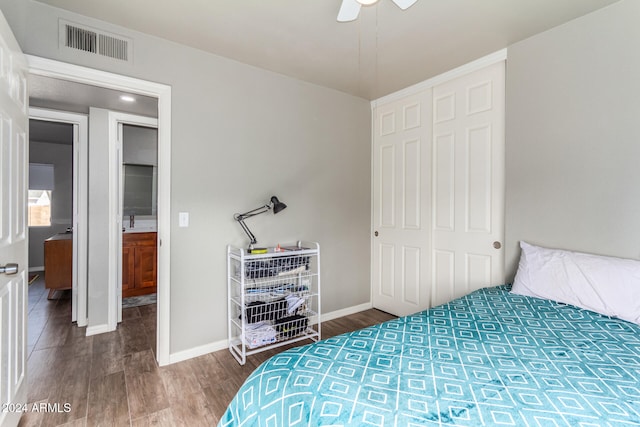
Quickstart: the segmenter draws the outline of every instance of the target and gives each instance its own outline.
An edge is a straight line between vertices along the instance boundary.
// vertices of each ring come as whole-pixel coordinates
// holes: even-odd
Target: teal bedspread
[[[220,420],[220,426],[399,426],[640,426],[640,326],[555,302],[510,294],[507,285],[483,289],[439,307],[284,352],[269,359],[253,372],[239,391]]]

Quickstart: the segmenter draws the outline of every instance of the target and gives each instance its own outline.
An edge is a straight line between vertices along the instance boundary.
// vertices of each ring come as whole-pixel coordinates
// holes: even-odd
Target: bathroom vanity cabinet
[[[156,293],[157,281],[157,232],[123,233],[122,268],[122,298]]]

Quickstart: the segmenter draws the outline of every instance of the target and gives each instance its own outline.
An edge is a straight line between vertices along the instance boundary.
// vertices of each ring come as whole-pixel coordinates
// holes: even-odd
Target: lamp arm
[[[250,241],[249,249],[253,249],[253,245],[257,243],[256,237],[255,237],[246,224],[245,225],[244,219],[237,219],[238,222],[244,231],[247,235],[249,237]]]
[[[250,242],[249,249],[253,249],[253,245],[257,243],[256,238],[245,223],[244,220],[252,217],[266,212],[271,209],[271,205],[268,204],[241,214],[235,214],[234,218],[240,225],[249,238]]]
[[[266,212],[271,209],[271,206],[272,205],[268,204],[241,214],[236,214],[235,213],[234,218],[238,221],[244,220],[263,213]]]

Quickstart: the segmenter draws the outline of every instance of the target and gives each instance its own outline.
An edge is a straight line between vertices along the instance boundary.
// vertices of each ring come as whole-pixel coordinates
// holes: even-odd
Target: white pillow
[[[520,241],[522,251],[517,272],[511,292],[515,294],[537,297],[561,302],[597,312],[609,316],[620,318],[640,325],[640,261],[539,247]]]

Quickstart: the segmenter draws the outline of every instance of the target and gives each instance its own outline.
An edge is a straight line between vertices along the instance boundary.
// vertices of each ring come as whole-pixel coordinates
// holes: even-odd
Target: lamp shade
[[[272,196],[271,198],[271,202],[273,205],[273,209],[275,215],[287,207],[285,203],[280,202],[276,196]]]

